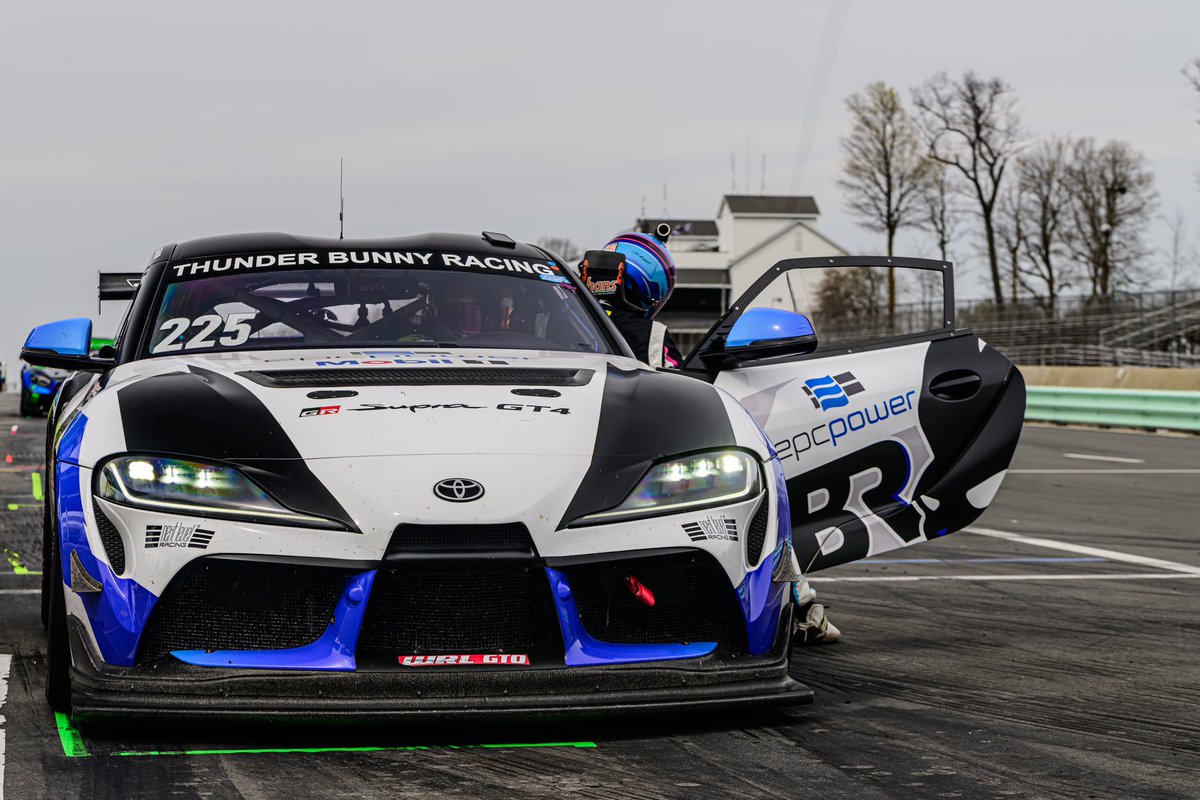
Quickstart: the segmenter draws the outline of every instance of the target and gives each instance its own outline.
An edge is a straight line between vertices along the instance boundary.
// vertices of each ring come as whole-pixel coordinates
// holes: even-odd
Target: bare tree
[[[921,202],[923,217],[919,225],[934,234],[941,261],[948,261],[948,248],[956,233],[961,210],[955,200],[955,195],[945,164],[931,161],[928,177],[923,186]]]
[[[582,257],[583,251],[574,241],[566,237],[543,236],[537,240],[538,246],[561,257],[568,264],[573,263]]]
[[[1143,237],[1157,201],[1153,175],[1144,156],[1126,142],[1112,141],[1099,146],[1089,137],[1074,143],[1070,167],[1067,172],[1072,202],[1069,242],[1072,252],[1087,269],[1092,297],[1108,298],[1118,285],[1144,279],[1148,262]]]
[[[1012,88],[998,78],[984,79],[968,71],[959,81],[952,80],[944,73],[937,74],[912,93],[931,158],[956,170],[967,182],[978,203],[986,245],[995,301],[999,307],[1004,303],[995,226],[995,212],[1005,170],[1019,147],[1020,121]]]
[[[1190,283],[1187,277],[1188,267],[1194,264],[1198,257],[1195,247],[1189,243],[1187,219],[1181,208],[1176,207],[1173,215],[1163,218],[1168,234],[1168,241],[1166,253],[1167,267],[1167,275],[1172,295],[1178,288],[1187,288]]]
[[[1198,56],[1186,64],[1182,71],[1185,77],[1199,96],[1200,94],[1200,56]],[[1197,176],[1198,183],[1200,183],[1200,172]],[[1200,123],[1200,118],[1197,122]]]
[[[1017,159],[1017,180],[1020,191],[1018,210],[1024,229],[1023,254],[1027,257],[1017,273],[1022,285],[1050,317],[1054,317],[1058,296],[1068,283],[1068,263],[1065,237],[1072,202],[1069,163],[1072,145],[1068,139],[1055,138],[1041,143]]]
[[[1024,200],[1022,189],[1019,183],[1010,185],[1000,196],[997,203],[994,223],[996,239],[1003,248],[1009,285],[1009,299],[1015,307],[1019,298],[1020,277],[1022,256],[1026,243],[1026,236],[1022,211]]]
[[[922,156],[917,127],[903,106],[899,93],[881,81],[867,86],[862,93],[854,93],[845,101],[852,118],[850,134],[840,139],[844,151],[843,176],[837,183],[845,192],[845,208],[859,219],[860,226],[886,234],[887,255],[893,255],[896,233],[901,227],[917,224],[922,187],[930,165]],[[894,271],[889,270],[887,282],[887,307],[889,321],[894,313],[896,292]]]

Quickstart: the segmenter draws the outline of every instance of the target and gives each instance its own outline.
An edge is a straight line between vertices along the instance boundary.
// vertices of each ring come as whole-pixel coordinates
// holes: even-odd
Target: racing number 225
[[[194,319],[182,318],[172,318],[167,320],[159,327],[159,331],[167,333],[150,351],[155,354],[213,347],[218,344],[231,347],[243,344],[247,341],[253,331],[248,321],[257,315],[254,313],[230,313],[226,319],[217,314],[205,314]],[[195,329],[195,333],[185,341],[184,333],[190,329]],[[220,332],[220,338],[213,339]]]

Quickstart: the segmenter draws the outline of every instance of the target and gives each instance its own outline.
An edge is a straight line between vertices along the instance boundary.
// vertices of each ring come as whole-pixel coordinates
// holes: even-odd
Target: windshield
[[[603,353],[612,353],[611,346],[577,294],[578,290],[553,262],[450,254],[362,253],[286,254],[315,266],[283,268],[257,265],[262,258],[279,260],[280,256],[223,257],[168,267],[148,350],[149,356],[183,352],[300,348],[366,344],[448,348],[504,348]],[[393,266],[353,267],[352,263],[374,263],[406,255],[429,268],[412,268],[399,261]],[[344,267],[336,257],[362,256]]]

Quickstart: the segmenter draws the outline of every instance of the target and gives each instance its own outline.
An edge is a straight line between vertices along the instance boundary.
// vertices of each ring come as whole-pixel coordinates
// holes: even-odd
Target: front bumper
[[[780,635],[778,645],[769,655],[733,660],[710,657],[695,660],[609,666],[532,668],[505,670],[456,669],[404,672],[385,671],[319,672],[201,668],[181,663],[134,668],[103,667],[76,628],[71,638],[74,661],[72,672],[74,714],[81,719],[144,716],[163,718],[352,718],[359,720],[423,719],[433,722],[494,718],[559,719],[599,713],[620,715],[721,709],[744,710],[811,703],[813,691],[788,676],[788,636]],[[781,630],[790,627],[790,615],[783,615]]]

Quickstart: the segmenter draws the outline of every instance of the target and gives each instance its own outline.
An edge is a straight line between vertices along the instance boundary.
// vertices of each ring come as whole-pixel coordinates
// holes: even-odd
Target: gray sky
[[[95,270],[140,270],[157,245],[210,234],[258,229],[336,236],[338,155],[346,157],[347,235],[394,235],[431,230],[501,230],[523,239],[560,234],[591,245],[633,222],[644,195],[649,214],[661,213],[664,182],[673,216],[711,216],[730,185],[730,152],[738,152],[739,186],[748,140],[751,154],[750,190],[759,190],[761,154],[767,155],[766,189],[815,194],[824,211],[820,228],[852,251],[875,252],[880,237],[857,228],[840,207],[835,191],[846,95],[877,78],[907,90],[938,70],[1000,76],[1016,87],[1031,135],[1070,134],[1129,140],[1153,161],[1164,212],[1182,208],[1200,230],[1200,109],[1179,68],[1200,52],[1200,3],[1190,0],[1136,3],[1089,0],[988,3],[856,1],[827,26],[830,2],[566,3],[191,3],[102,3],[5,3],[0,18],[0,352],[14,376],[17,349],[37,322],[95,313]],[[958,244],[961,296],[980,294],[974,245]],[[790,185],[805,134],[812,145],[802,181]],[[110,333],[117,323],[116,305],[96,320],[98,333]],[[908,250],[928,253],[928,245],[910,240]]]

